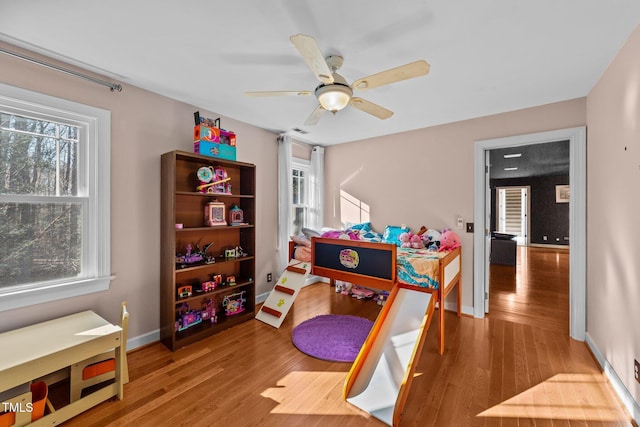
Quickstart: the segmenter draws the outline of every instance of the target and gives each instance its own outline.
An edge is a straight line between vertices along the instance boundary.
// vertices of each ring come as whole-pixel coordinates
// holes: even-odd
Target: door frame
[[[492,208],[486,203],[488,192],[488,172],[487,151],[494,149],[570,140],[570,173],[571,197],[569,202],[570,216],[569,236],[570,250],[570,289],[569,293],[570,307],[570,337],[583,342],[586,337],[586,127],[579,127],[508,137],[476,141],[474,149],[474,217],[476,221],[474,239],[474,317],[483,319],[485,304],[485,289],[488,282],[488,252],[486,241],[490,236],[490,224],[487,224],[487,209]]]

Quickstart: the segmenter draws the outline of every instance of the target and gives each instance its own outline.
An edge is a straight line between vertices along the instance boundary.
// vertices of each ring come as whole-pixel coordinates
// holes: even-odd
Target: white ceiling
[[[310,132],[306,135],[296,134],[295,139],[326,145],[384,135],[586,96],[640,20],[640,0],[545,0],[527,1],[505,0],[398,0],[288,0],[184,1],[152,0],[41,0],[19,1],[0,0],[0,39],[99,72],[125,85],[130,84],[266,129],[280,132],[300,128]],[[334,116],[327,112],[316,126],[302,125],[317,104],[315,97],[249,98],[243,91],[272,90],[312,90],[319,84],[288,38],[297,32],[314,36],[323,53],[343,55],[345,63],[339,72],[350,81],[423,58],[432,65],[427,76],[355,93],[396,113],[385,121],[349,107]]]

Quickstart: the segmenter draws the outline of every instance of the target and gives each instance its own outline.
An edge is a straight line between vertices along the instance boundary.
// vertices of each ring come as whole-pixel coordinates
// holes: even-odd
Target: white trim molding
[[[485,241],[490,225],[486,223],[486,193],[487,185],[485,172],[487,151],[494,149],[569,140],[570,144],[570,182],[571,186],[569,243],[571,247],[570,256],[570,337],[584,342],[586,334],[586,127],[577,127],[553,131],[478,141],[477,140],[474,149],[474,214],[476,232],[474,236],[474,317],[483,318],[485,313],[485,286],[487,267],[487,257]]]

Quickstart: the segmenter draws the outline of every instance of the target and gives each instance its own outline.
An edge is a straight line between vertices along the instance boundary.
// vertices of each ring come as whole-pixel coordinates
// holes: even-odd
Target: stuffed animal
[[[412,233],[410,232],[403,232],[398,237],[401,243],[401,247],[405,248],[409,248],[411,247],[411,243]]]
[[[442,232],[440,240],[440,246],[439,251],[452,250],[456,248],[460,247],[460,238],[456,233],[451,230],[446,230]]]
[[[352,283],[338,280],[336,280],[335,285],[335,291],[336,293],[340,293],[344,295],[350,295],[352,287]]]
[[[434,243],[439,244],[439,243],[441,239],[441,232],[438,231],[434,229],[428,229],[426,233],[423,235],[428,237],[430,242]]]
[[[413,248],[418,249],[422,249],[425,247],[421,236],[417,234],[413,234],[410,239],[410,247]]]

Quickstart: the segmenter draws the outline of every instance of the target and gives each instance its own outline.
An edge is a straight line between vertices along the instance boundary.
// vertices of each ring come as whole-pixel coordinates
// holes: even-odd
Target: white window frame
[[[108,290],[111,279],[110,252],[110,137],[111,119],[109,111],[102,109],[0,83],[0,106],[20,115],[73,124],[82,128],[86,133],[86,137],[79,147],[79,191],[87,198],[82,208],[83,230],[82,270],[79,277],[12,286],[5,289],[0,288],[0,311],[4,311],[57,300]],[[0,194],[0,202],[22,202],[31,197],[40,200],[42,196],[6,195]]]
[[[310,161],[298,158],[292,158],[291,166],[292,165],[291,178],[293,181],[293,171],[296,170],[305,171],[305,176],[304,185],[305,189],[304,194],[305,198],[304,203],[294,204],[293,199],[294,195],[292,190],[292,198],[290,202],[291,208],[291,221],[289,225],[289,235],[293,235],[294,231],[294,225],[293,223],[296,218],[295,212],[297,208],[305,208],[305,223],[304,227],[308,226],[310,211],[309,196],[310,198]]]

